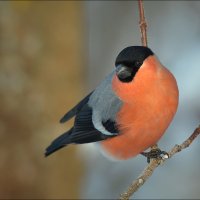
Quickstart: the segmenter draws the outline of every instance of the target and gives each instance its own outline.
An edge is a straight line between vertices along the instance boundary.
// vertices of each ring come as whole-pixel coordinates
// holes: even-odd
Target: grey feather
[[[114,134],[106,130],[104,126],[103,127],[103,122],[108,121],[106,120],[111,120],[115,121],[116,119],[116,115],[120,109],[122,105],[122,102],[115,94],[112,89],[112,80],[115,73],[115,71],[112,72],[112,73],[107,76],[104,80],[95,90],[91,95],[89,99],[88,104],[92,109],[93,110],[92,119],[95,128],[101,132],[106,135],[112,135]]]

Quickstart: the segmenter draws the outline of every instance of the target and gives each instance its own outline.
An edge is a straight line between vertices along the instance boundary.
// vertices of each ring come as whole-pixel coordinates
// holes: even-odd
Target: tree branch
[[[140,21],[139,21],[141,36],[141,40],[142,46],[147,46],[147,23],[145,17],[144,9],[143,5],[143,1],[142,0],[138,0],[139,11]]]
[[[132,183],[127,190],[127,191],[122,194],[121,193],[120,199],[123,200],[127,200],[140,188],[153,173],[156,168],[160,165],[164,163],[165,161],[173,156],[177,153],[181,151],[190,146],[195,139],[200,135],[200,124],[199,127],[197,127],[188,139],[184,141],[181,145],[176,145],[168,152],[168,156],[165,155],[161,158],[151,159],[150,163],[148,165],[143,171],[141,175],[135,180]]]
[[[172,157],[177,153],[181,151],[190,146],[195,139],[200,135],[200,124],[199,127],[195,129],[191,136],[180,145],[175,145],[168,153],[163,155],[163,157],[153,158],[150,161],[150,162],[145,168],[141,174],[142,175],[139,175],[137,179],[132,182],[132,183],[125,192],[120,195],[120,200],[128,200],[151,176],[156,168],[167,160]],[[138,0],[139,12],[140,19],[139,23],[141,35],[141,40],[142,46],[147,46],[147,23],[145,19],[144,9],[142,0]],[[155,148],[157,148],[157,145],[155,145]]]

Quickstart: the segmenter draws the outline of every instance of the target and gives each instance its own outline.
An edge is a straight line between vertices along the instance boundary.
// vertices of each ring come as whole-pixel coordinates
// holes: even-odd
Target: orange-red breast
[[[53,141],[51,145],[46,150],[46,156],[71,143],[78,144],[94,142],[99,142],[102,148],[111,156],[117,159],[127,159],[135,156],[157,143],[164,133],[172,120],[176,112],[178,104],[178,89],[176,81],[173,75],[160,62],[154,54],[149,48],[140,46],[130,46],[121,51],[117,57],[115,63],[116,67],[112,73],[108,75],[102,83],[92,92],[66,114],[61,120],[61,122],[67,121],[75,116],[74,126],[68,131]]]

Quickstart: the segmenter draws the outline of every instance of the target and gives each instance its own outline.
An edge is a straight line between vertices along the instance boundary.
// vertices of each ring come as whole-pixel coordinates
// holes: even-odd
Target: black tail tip
[[[45,158],[52,154],[54,151],[48,151],[46,148],[44,155]]]
[[[61,118],[59,122],[62,123],[64,123],[66,121],[64,117],[62,118]]]
[[[59,149],[60,148],[56,148],[52,145],[50,145],[50,146],[46,148],[44,155],[46,157],[47,157]]]
[[[44,154],[45,159],[47,157],[52,153],[50,153],[46,151]]]
[[[47,157],[57,151],[65,146],[65,145],[56,146],[52,145],[50,145],[46,150],[44,154],[45,157]]]
[[[71,129],[61,135],[52,142],[46,149],[44,154],[45,156],[46,157],[50,155],[60,149],[66,146],[71,143],[70,139],[70,135],[72,132],[73,128],[71,128]]]

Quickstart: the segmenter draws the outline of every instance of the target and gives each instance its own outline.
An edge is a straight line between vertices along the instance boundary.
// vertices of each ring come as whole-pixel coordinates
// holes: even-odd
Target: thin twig
[[[145,17],[144,9],[143,5],[143,1],[142,0],[138,0],[139,11],[140,21],[139,21],[141,36],[141,40],[142,46],[147,46],[147,23]]]
[[[128,200],[151,176],[156,168],[161,164],[162,164],[167,160],[173,156],[177,153],[183,150],[191,145],[192,143],[196,138],[196,137],[200,135],[200,124],[199,127],[195,129],[195,130],[188,139],[184,141],[181,145],[176,145],[166,154],[163,157],[151,159],[150,162],[143,171],[138,177],[137,179],[132,182],[132,183],[125,192],[120,195],[120,200]],[[143,46],[147,46],[147,24],[145,18],[144,9],[142,0],[138,0],[139,11],[140,19],[139,23],[140,27],[141,37],[141,42]]]
[[[199,127],[195,129],[191,136],[180,145],[175,145],[168,153],[168,157],[167,157],[152,159],[151,160],[147,167],[143,170],[142,174],[135,180],[132,183],[127,190],[127,191],[122,194],[121,193],[120,199],[123,200],[127,200],[140,188],[153,173],[156,168],[161,164],[162,164],[167,160],[173,156],[177,153],[181,151],[190,146],[195,139],[196,137],[200,135],[200,124]]]

